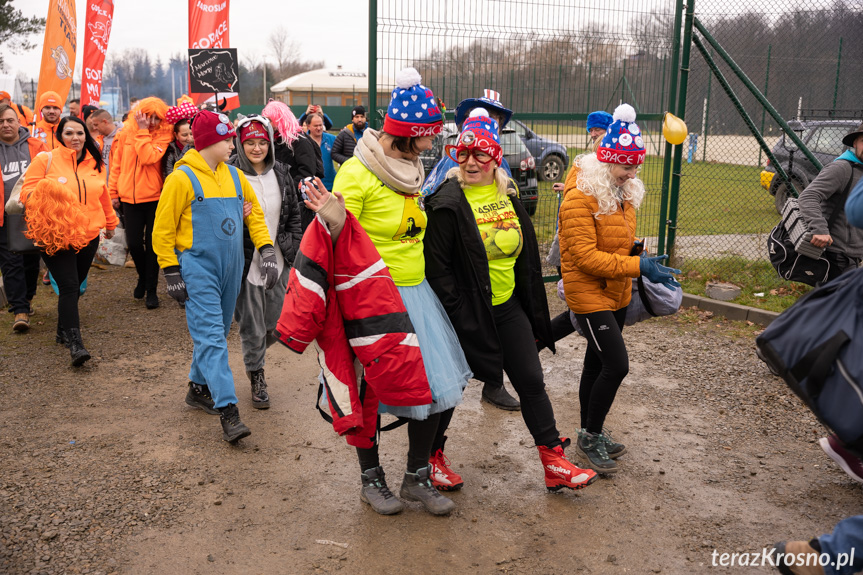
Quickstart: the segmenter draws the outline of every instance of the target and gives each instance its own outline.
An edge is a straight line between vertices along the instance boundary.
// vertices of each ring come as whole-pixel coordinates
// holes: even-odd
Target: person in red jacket
[[[158,98],[142,98],[124,123],[112,146],[110,173],[108,186],[114,208],[122,211],[125,220],[126,238],[131,256],[138,274],[138,281],[133,293],[134,299],[146,298],[146,309],[154,309],[160,306],[157,291],[159,267],[156,255],[152,248],[152,233],[155,215],[163,184],[162,159],[174,137],[172,125],[166,121],[167,104]]]

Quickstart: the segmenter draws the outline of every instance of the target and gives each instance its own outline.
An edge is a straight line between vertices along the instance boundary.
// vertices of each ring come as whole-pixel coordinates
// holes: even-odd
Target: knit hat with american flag
[[[506,126],[512,115],[512,111],[504,107],[500,101],[500,93],[490,89],[485,89],[482,97],[476,98],[469,98],[461,101],[456,108],[455,117],[455,121],[460,131],[464,122],[473,108],[482,107],[491,112],[498,112],[502,117],[500,124],[501,129]]]

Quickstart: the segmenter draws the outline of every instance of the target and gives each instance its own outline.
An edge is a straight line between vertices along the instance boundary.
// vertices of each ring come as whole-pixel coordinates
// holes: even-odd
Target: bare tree
[[[296,42],[290,39],[287,29],[283,26],[278,26],[269,36],[268,43],[271,55],[274,57],[280,76],[284,74],[286,68],[291,60],[296,59],[291,55],[298,52],[299,48]]]

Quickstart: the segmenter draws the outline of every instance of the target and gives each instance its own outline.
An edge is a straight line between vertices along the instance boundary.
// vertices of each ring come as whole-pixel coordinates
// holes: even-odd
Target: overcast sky
[[[232,0],[230,8],[230,47],[236,48],[241,62],[252,53],[263,58],[269,50],[266,39],[280,23],[299,44],[303,60],[324,60],[327,67],[342,65],[346,69],[363,71],[367,70],[368,22],[368,0],[320,0],[313,2],[294,0]],[[188,50],[188,20],[186,0],[115,0],[113,27],[108,46],[108,56],[128,48],[144,48],[153,56],[159,55],[165,63],[170,54]],[[37,76],[41,60],[42,37],[37,39],[38,48],[20,55],[4,51],[6,72],[17,74],[21,70],[33,77]],[[12,5],[27,16],[46,16],[50,0],[13,0]],[[75,0],[78,23],[78,46],[83,47],[86,12],[86,0]],[[80,48],[76,60],[75,80],[79,82],[83,52]]]

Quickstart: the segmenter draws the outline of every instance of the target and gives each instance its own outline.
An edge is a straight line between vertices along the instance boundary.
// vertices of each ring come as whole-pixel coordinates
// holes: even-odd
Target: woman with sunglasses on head
[[[561,265],[566,300],[588,342],[579,388],[581,425],[578,434],[578,446],[588,460],[591,468],[601,474],[612,474],[618,471],[617,458],[625,453],[626,448],[613,440],[604,425],[619,386],[628,373],[628,356],[622,332],[632,291],[632,278],[643,275],[652,282],[665,284],[671,289],[679,286],[672,274],[680,271],[659,264],[668,256],[639,257],[641,246],[635,239],[636,212],[645,194],[644,183],[636,177],[646,154],[640,128],[635,122],[637,113],[629,104],[623,104],[615,110],[612,121],[594,152],[578,156],[566,180],[565,198],[559,211],[559,230]]]
[[[57,127],[58,139],[61,145],[49,153],[39,154],[28,167],[21,191],[20,201],[27,209],[27,221],[34,240],[45,247],[42,257],[59,288],[57,342],[65,344],[69,349],[73,366],[80,366],[92,357],[84,347],[80,330],[78,303],[80,286],[86,278],[99,244],[100,229],[105,229],[105,237],[110,240],[118,223],[108,192],[100,149],[82,120],[69,116],[61,119]],[[39,184],[46,179],[58,183],[63,189]],[[69,200],[74,203],[65,210],[56,208]]]
[[[278,278],[272,289],[267,289],[261,273],[261,257],[254,244],[247,226],[243,225],[243,240],[244,262],[243,279],[233,318],[238,323],[246,372],[251,384],[253,408],[262,409],[269,408],[269,398],[264,371],[266,349],[277,341],[272,335],[281,313],[290,268],[298,251],[302,233],[294,184],[287,166],[276,160],[273,146],[274,134],[270,121],[263,116],[252,115],[239,119],[236,126],[239,143],[236,154],[228,163],[235,166],[243,172],[254,190],[263,212],[272,243],[275,247]]]
[[[538,450],[545,473],[546,487],[553,492],[563,488],[580,489],[597,479],[593,471],[580,469],[567,460],[563,449],[570,443],[558,433],[550,399],[546,392],[535,340],[542,341],[553,350],[545,288],[542,280],[537,242],[530,218],[518,197],[511,181],[499,167],[503,157],[497,124],[484,108],[476,108],[464,123],[457,146],[447,146],[446,153],[459,165],[448,172],[446,182],[424,200],[428,216],[425,256],[428,280],[449,315],[475,377],[482,381],[501,381],[505,371],[519,397],[522,416]],[[454,410],[449,410],[443,414],[432,449],[438,489],[451,489],[462,482],[449,468],[443,454],[445,431]]]

